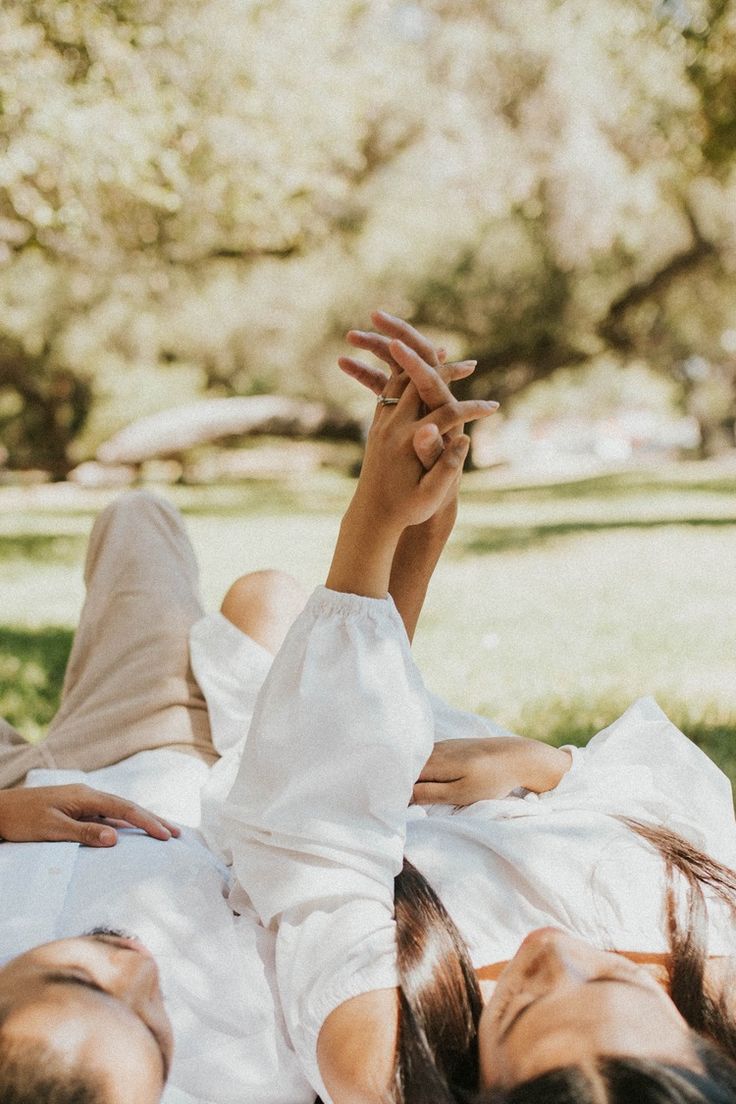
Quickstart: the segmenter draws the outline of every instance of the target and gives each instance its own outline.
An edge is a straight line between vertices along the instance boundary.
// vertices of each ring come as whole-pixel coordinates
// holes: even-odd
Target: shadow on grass
[[[624,713],[630,702],[617,704],[603,702],[588,708],[561,701],[552,703],[549,710],[530,709],[527,721],[519,730],[526,735],[533,736],[557,747],[569,744],[582,747],[595,735]],[[665,711],[675,725],[704,752],[728,776],[736,791],[736,716],[709,720],[707,715],[701,718],[691,718],[681,705],[672,704],[668,710],[666,703],[662,703]]]
[[[453,545],[455,556],[468,553],[481,555],[529,548],[543,544],[554,538],[563,538],[573,535],[629,529],[654,529],[676,526],[701,527],[719,527],[736,526],[736,516],[720,518],[706,518],[698,517],[666,519],[617,520],[556,522],[531,526],[485,527],[463,527]]]
[[[74,633],[70,629],[54,627],[35,629],[0,627],[0,714],[30,740],[39,738],[57,710],[66,664]]]
[[[46,534],[24,534],[20,535],[0,535],[0,561],[21,560],[35,562],[73,564],[79,561],[82,555],[86,541],[83,537],[61,536]]]
[[[463,491],[463,496],[467,501],[484,502],[520,497],[532,501],[603,499],[632,495],[667,493],[736,495],[736,481],[731,477],[693,480],[663,477],[659,479],[651,474],[632,471],[607,474],[552,483],[545,482],[513,485],[505,487],[470,487]]]
[[[253,515],[265,515],[281,516],[299,513],[320,516],[342,511],[346,507],[352,485],[348,483],[337,488],[325,487],[318,483],[311,486],[308,479],[299,487],[289,486],[279,481],[261,481],[254,485],[242,484],[236,489],[227,488],[229,493],[216,496],[192,496],[179,502],[179,508],[185,517],[244,518]]]

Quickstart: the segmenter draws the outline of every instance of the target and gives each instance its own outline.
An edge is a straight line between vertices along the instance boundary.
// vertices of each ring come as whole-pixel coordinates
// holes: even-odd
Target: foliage
[[[0,433],[14,465],[42,464],[61,474],[129,419],[202,394],[258,393],[269,389],[360,404],[332,368],[338,336],[378,302],[406,312],[443,334],[452,347],[480,355],[477,388],[504,398],[538,377],[609,350],[618,364],[640,356],[675,376],[683,399],[707,425],[731,425],[736,346],[730,314],[736,272],[736,49],[736,13],[728,0],[465,0],[335,0],[328,6],[296,0],[4,0],[0,16]]]

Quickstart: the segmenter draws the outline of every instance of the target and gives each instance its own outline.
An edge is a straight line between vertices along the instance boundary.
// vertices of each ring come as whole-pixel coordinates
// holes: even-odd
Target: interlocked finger
[[[389,348],[390,338],[370,331],[350,330],[346,336],[349,343],[358,348],[371,353],[388,365],[391,375],[399,375],[402,370],[393,357]]]
[[[342,356],[337,359],[341,370],[377,395],[382,394],[390,378],[388,374],[379,368],[368,365],[363,362],[351,357]]]
[[[417,409],[422,404],[431,411],[453,400],[450,388],[442,377],[440,366],[432,366],[413,350],[399,340],[391,340],[391,353],[414,383],[418,398]]]
[[[339,367],[347,374],[377,395],[383,393],[392,377],[383,370],[352,357],[343,356],[337,359]],[[449,383],[466,378],[475,370],[476,362],[471,360],[441,364],[436,370],[444,381]],[[401,376],[393,378],[395,382],[408,383],[408,375],[402,372]]]
[[[433,344],[422,334],[407,322],[384,311],[376,311],[371,314],[371,318],[376,327],[391,339],[397,339],[411,349],[427,363],[433,367],[438,367],[440,360]],[[394,350],[388,348],[392,355]]]
[[[468,422],[487,417],[498,409],[499,403],[482,400],[472,400],[458,401],[452,400],[428,414],[422,421],[422,425],[434,425],[443,436]]]

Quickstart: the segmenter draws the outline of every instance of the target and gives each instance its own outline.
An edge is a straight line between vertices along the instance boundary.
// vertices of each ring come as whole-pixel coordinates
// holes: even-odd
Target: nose
[[[520,947],[528,950],[541,950],[542,948],[554,946],[561,939],[566,939],[566,933],[552,926],[546,926],[534,930],[527,935],[521,943]]]
[[[538,927],[524,938],[519,949],[531,963],[533,959],[546,957],[551,958],[559,957],[568,943],[570,938],[566,932],[562,932],[558,927]]]
[[[596,953],[586,944],[565,932],[553,927],[544,927],[531,932],[522,943],[520,953],[523,957],[524,972],[529,977],[544,977],[549,981],[561,981],[565,980],[578,982],[590,975],[594,965],[588,960]]]
[[[126,947],[122,944],[110,945],[109,958],[113,971],[112,985],[118,997],[134,1007],[142,1002],[146,1003],[157,996],[160,991],[159,971],[155,960],[148,950],[144,952],[134,946]]]

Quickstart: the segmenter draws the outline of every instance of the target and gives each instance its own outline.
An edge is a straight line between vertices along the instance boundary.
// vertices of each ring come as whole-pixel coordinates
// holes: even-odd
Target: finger
[[[451,382],[466,378],[474,373],[477,364],[477,360],[466,360],[457,362],[450,362],[442,364],[438,370],[439,373],[445,382]]]
[[[401,370],[391,354],[390,347],[390,338],[368,331],[350,330],[346,336],[349,343],[372,353],[388,365],[392,374],[398,374]]]
[[[377,395],[382,394],[390,378],[388,374],[379,369],[365,364],[353,358],[345,357],[340,357],[337,362],[341,370]]]
[[[425,470],[429,470],[436,462],[444,450],[445,446],[442,435],[434,424],[427,424],[420,427],[414,434],[413,443],[415,454]]]
[[[445,364],[447,357],[447,350],[443,347],[438,347],[436,351],[437,356],[438,360],[441,365]]]
[[[116,830],[109,825],[76,820],[61,813],[49,834],[49,838],[58,841],[76,842],[85,846],[98,847],[113,847],[117,842],[118,836]]]
[[[153,838],[164,840],[180,834],[179,829],[144,809],[134,803],[110,794],[93,790],[85,798],[82,812],[85,816],[90,814],[107,818],[125,821],[132,826],[141,829]]]
[[[423,476],[419,484],[419,488],[423,496],[433,503],[440,503],[448,493],[451,487],[460,475],[470,444],[470,438],[466,435],[462,435],[447,447],[431,469]]]
[[[392,353],[399,364],[407,373],[414,384],[420,400],[432,411],[436,408],[452,400],[452,393],[439,372],[415,352],[400,340],[392,340],[391,345]]]
[[[371,318],[376,327],[391,338],[402,342],[420,356],[428,364],[434,367],[438,366],[439,362],[434,345],[422,334],[407,322],[384,311],[379,310],[372,313]],[[392,348],[391,353],[395,356]]]
[[[487,417],[493,414],[498,408],[498,403],[481,400],[468,400],[460,402],[454,400],[429,413],[421,424],[434,424],[442,435],[448,434],[459,425]]]
[[[338,360],[338,364],[342,371],[377,395],[383,393],[390,378],[389,374],[374,366],[369,365],[355,358],[342,356]],[[447,382],[454,382],[468,377],[474,372],[477,362],[473,360],[467,360],[458,362],[451,362],[440,366],[438,371],[443,379]],[[402,373],[404,380],[408,378]]]
[[[429,804],[455,804],[454,796],[454,792],[450,784],[442,782],[424,782],[418,781],[413,788],[413,803],[418,805]]]

